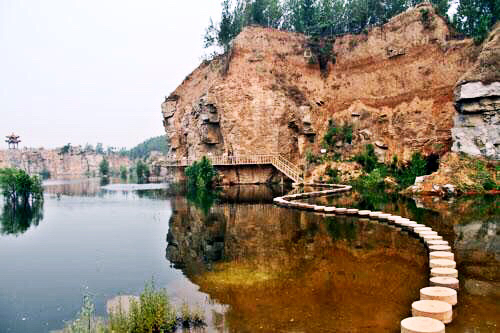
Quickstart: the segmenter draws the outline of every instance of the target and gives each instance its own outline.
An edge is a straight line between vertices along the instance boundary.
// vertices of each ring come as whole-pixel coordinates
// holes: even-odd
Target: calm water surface
[[[53,182],[47,186],[43,211],[37,213],[32,223],[14,227],[2,221],[0,240],[0,332],[45,332],[62,328],[65,321],[75,318],[85,294],[93,295],[98,315],[105,316],[105,301],[119,294],[139,294],[145,283],[153,278],[157,286],[166,288],[175,303],[187,300],[205,307],[208,323],[205,332],[399,332],[399,320],[409,315],[410,304],[419,297],[418,290],[428,284],[427,253],[418,240],[388,225],[356,218],[330,217],[272,206],[272,197],[287,191],[281,188],[254,186],[231,187],[221,192],[217,199],[189,199],[153,185],[146,191],[130,185],[113,185],[102,188],[97,181]],[[499,324],[499,229],[498,200],[494,198],[479,198],[448,203],[430,201],[419,203],[397,197],[367,198],[355,193],[347,196],[316,199],[323,202],[380,209],[409,217],[430,225],[453,244],[459,267],[461,287],[456,320],[447,328],[447,332],[493,332]]]

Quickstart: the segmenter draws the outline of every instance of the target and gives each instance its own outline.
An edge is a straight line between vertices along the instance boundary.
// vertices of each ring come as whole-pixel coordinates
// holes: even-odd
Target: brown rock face
[[[307,56],[305,35],[257,27],[248,27],[235,39],[230,53],[200,65],[162,104],[165,129],[171,143],[171,158],[198,158],[205,154],[230,154],[239,155],[280,153],[299,165],[308,149],[318,153],[330,117],[338,124],[351,124],[353,128],[353,142],[338,148],[346,158],[362,150],[365,144],[374,143],[379,160],[389,160],[396,154],[400,160],[409,159],[414,151],[441,154],[449,150],[452,142],[451,133],[455,111],[453,105],[453,89],[456,82],[474,62],[474,47],[469,40],[462,41],[450,40],[450,33],[444,21],[429,7],[431,24],[423,26],[419,7],[398,15],[383,26],[374,28],[366,34],[342,36],[336,39],[333,48],[336,59],[335,64],[328,63],[329,76],[322,76],[318,65],[310,65]]]
[[[74,178],[99,175],[99,165],[104,157],[108,160],[111,171],[118,173],[121,166],[130,167],[132,163],[128,157],[119,156],[118,154],[114,154],[107,156],[90,152],[86,152],[78,147],[73,147],[67,154],[60,154],[60,149],[34,149],[32,148],[20,150],[0,150],[0,168],[12,167],[16,168],[20,168],[31,174],[37,174],[48,171],[51,178]]]

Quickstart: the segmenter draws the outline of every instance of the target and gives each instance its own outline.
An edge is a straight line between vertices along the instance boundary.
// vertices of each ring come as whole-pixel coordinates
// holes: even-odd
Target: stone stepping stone
[[[377,211],[373,211],[369,213],[370,218],[377,219],[378,219],[379,215],[382,214],[383,214],[383,212]]]
[[[439,320],[446,324],[452,322],[452,306],[448,303],[442,301],[434,300],[420,300],[412,303],[412,315],[416,317],[427,317]]]
[[[421,231],[417,233],[422,237],[426,235],[435,235],[439,234],[435,231]]]
[[[417,233],[425,231],[432,231],[432,228],[428,227],[419,227],[421,228],[416,228],[413,230]]]
[[[360,211],[357,209],[347,209],[346,213],[350,215],[355,215]]]
[[[315,206],[314,209],[315,212],[324,212],[324,209],[327,207],[323,206]]]
[[[378,216],[379,220],[388,220],[388,218],[392,215],[390,214],[385,213],[381,214]]]
[[[456,266],[456,262],[452,260],[446,259],[431,259],[429,262],[430,267],[432,268],[436,268],[440,267],[445,268],[455,268]]]
[[[334,207],[325,207],[324,211],[327,213],[333,214],[335,212],[336,208]]]
[[[427,227],[427,226],[423,224],[417,224],[419,223],[412,225],[412,229],[415,230],[416,228],[420,228]]]
[[[401,321],[401,333],[445,333],[445,325],[440,321],[436,319],[425,317],[409,317]]]
[[[444,240],[431,240],[427,242],[428,247],[429,246],[436,245],[448,245],[448,242]]]
[[[347,210],[347,208],[335,208],[335,213],[340,214],[346,214]]]
[[[434,240],[442,240],[442,236],[436,235],[425,235],[420,237],[423,238],[424,242],[426,242]]]
[[[436,268],[432,268],[430,272],[432,278],[433,277],[449,277],[458,278],[458,271],[454,268],[438,267],[434,267]]]
[[[360,210],[359,212],[358,210],[358,215],[361,216],[369,216],[369,215],[371,211],[367,210]]]
[[[444,276],[436,276],[430,278],[430,282],[431,286],[438,286],[450,288],[457,290],[459,289],[459,281],[457,278]]]
[[[454,255],[452,252],[444,251],[434,251],[429,253],[430,259],[445,259],[454,260]]]
[[[388,220],[391,222],[395,222],[397,219],[402,218],[400,216],[392,215],[388,217]]]
[[[451,247],[448,245],[430,245],[429,248],[430,251],[451,251]]]
[[[432,287],[427,287],[420,289],[420,300],[434,300],[443,301],[453,306],[457,304],[457,294],[456,290],[447,287],[435,286],[430,286]]]

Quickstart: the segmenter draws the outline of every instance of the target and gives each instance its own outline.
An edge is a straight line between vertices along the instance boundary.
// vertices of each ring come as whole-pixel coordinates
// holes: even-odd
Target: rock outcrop
[[[59,149],[43,149],[27,148],[20,150],[0,150],[0,168],[11,167],[20,168],[31,174],[46,174],[55,179],[70,178],[77,178],[87,176],[99,176],[99,165],[105,157],[108,161],[110,166],[110,170],[118,173],[122,165],[128,168],[132,163],[127,157],[116,154],[104,155],[86,151],[78,147],[72,147],[67,153],[62,154]]]
[[[500,24],[497,24],[486,41],[476,62],[459,81],[454,91],[455,105],[457,110],[452,131],[453,137],[453,151],[466,153],[470,155],[481,156],[496,160],[500,160]]]
[[[373,143],[380,161],[389,161],[396,154],[400,161],[409,159],[414,151],[441,155],[450,150],[452,143],[451,130],[455,113],[453,95],[454,85],[475,62],[478,52],[471,40],[454,40],[445,21],[437,15],[429,4],[409,10],[393,18],[386,24],[359,35],[347,35],[336,38],[333,48],[335,60],[328,64],[328,76],[322,75],[319,66],[309,64],[307,38],[300,34],[259,27],[247,27],[233,42],[231,52],[199,66],[162,104],[165,129],[171,144],[170,158],[198,158],[206,154],[246,155],[280,153],[296,164],[302,164],[307,151],[318,153],[330,118],[337,124],[350,124],[353,128],[353,143],[339,143],[335,149],[341,152],[343,158],[348,158],[361,151],[366,144]],[[422,24],[421,9],[429,10],[430,24]],[[263,179],[272,176],[267,173]]]

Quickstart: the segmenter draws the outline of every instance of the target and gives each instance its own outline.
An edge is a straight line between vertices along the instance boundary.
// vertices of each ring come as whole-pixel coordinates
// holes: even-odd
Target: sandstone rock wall
[[[452,143],[451,130],[455,113],[453,102],[453,89],[457,81],[474,62],[478,53],[471,40],[453,40],[444,20],[435,14],[432,7],[426,7],[430,12],[430,25],[422,24],[420,8],[411,9],[395,17],[383,26],[374,28],[365,34],[343,36],[336,39],[333,50],[336,55],[336,64],[329,63],[329,76],[322,76],[318,65],[309,64],[306,38],[300,34],[257,27],[248,27],[235,39],[230,53],[200,65],[162,104],[165,129],[171,144],[170,156],[174,158],[198,158],[205,154],[221,154],[236,155],[281,153],[297,164],[302,164],[307,149],[319,154],[320,145],[330,118],[338,124],[353,124],[353,144],[337,143],[344,158],[363,150],[365,144],[374,143],[381,161],[390,159],[396,154],[400,160],[408,160],[413,152],[442,154],[450,150]]]
[[[91,152],[85,152],[75,147],[66,154],[61,154],[59,149],[48,150],[46,149],[33,149],[33,148],[18,150],[0,150],[0,168],[11,167],[20,168],[31,174],[38,174],[48,171],[51,178],[75,178],[87,176],[99,176],[99,165],[105,156],[110,165],[110,171],[118,172],[121,166],[131,167],[132,162],[126,157],[113,154],[108,156]]]
[[[481,156],[496,160],[500,160],[500,24],[497,24],[486,41],[476,62],[460,80],[455,88],[455,104],[457,113],[454,119],[452,151],[466,153],[470,155]]]

